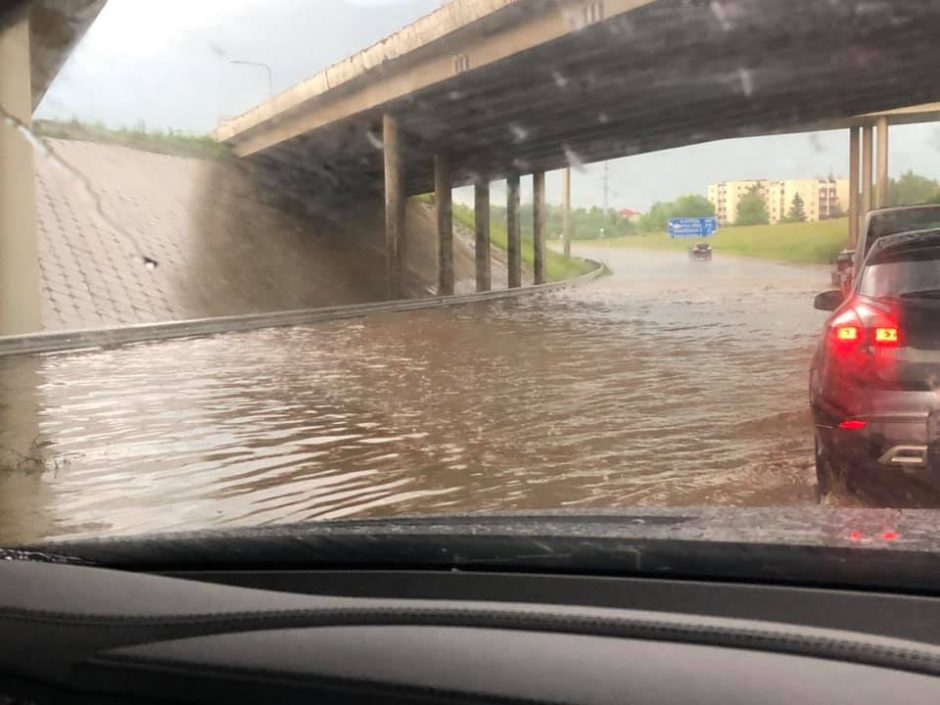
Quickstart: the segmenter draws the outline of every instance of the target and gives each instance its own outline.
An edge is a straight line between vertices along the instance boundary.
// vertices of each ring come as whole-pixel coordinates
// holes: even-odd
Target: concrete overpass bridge
[[[887,198],[887,129],[890,122],[936,118],[936,105],[902,114],[883,111],[940,100],[940,85],[932,78],[939,55],[940,6],[930,0],[873,3],[867,0],[558,0],[455,0],[436,12],[219,127],[216,135],[242,156],[275,163],[333,193],[382,188],[386,194],[389,297],[401,292],[401,262],[406,241],[400,219],[405,196],[435,191],[440,208],[440,288],[451,291],[449,197],[451,187],[475,183],[480,289],[488,288],[488,183],[497,178],[509,179],[509,249],[514,285],[519,283],[518,181],[521,174],[534,174],[536,214],[543,208],[545,170],[730,137],[837,127],[852,128],[853,146],[864,142],[864,156],[852,159],[853,176],[859,184],[862,163],[866,170],[868,207]],[[543,277],[541,218],[536,217],[536,271]],[[873,130],[880,125],[876,165]]]

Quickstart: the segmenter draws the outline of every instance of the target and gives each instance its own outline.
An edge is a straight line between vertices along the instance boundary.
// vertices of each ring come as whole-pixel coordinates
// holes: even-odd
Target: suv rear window
[[[859,287],[859,294],[871,297],[900,297],[917,293],[933,294],[940,297],[940,247],[924,247],[920,248],[890,249],[875,254],[863,270]]]

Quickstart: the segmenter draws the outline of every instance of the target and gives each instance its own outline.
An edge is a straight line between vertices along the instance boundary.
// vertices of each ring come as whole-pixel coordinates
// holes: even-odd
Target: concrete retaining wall
[[[380,194],[357,198],[355,205],[337,209],[282,174],[262,169],[248,162],[208,161],[149,153],[121,146],[51,138],[47,143],[54,156],[36,157],[37,211],[41,275],[43,328],[48,331],[107,327],[351,304],[381,300],[385,297],[384,212]],[[408,214],[409,252],[407,294],[410,298],[433,294],[436,286],[436,237],[433,213],[425,204],[411,203]],[[458,293],[473,290],[473,253],[465,242],[457,240],[455,254]],[[505,285],[505,268],[494,260],[495,286]]]

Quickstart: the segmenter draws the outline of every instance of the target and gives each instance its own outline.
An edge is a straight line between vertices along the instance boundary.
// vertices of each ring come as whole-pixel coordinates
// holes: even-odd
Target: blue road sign
[[[717,219],[713,217],[703,217],[701,218],[682,218],[670,219],[668,222],[668,234],[671,239],[696,238],[705,238],[713,236],[717,233],[718,227]]]

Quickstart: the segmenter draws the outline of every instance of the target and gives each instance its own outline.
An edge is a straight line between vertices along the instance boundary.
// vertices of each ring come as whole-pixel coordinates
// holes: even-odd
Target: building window
[[[603,2],[592,2],[584,7],[584,25],[593,24],[599,22],[603,19]]]

